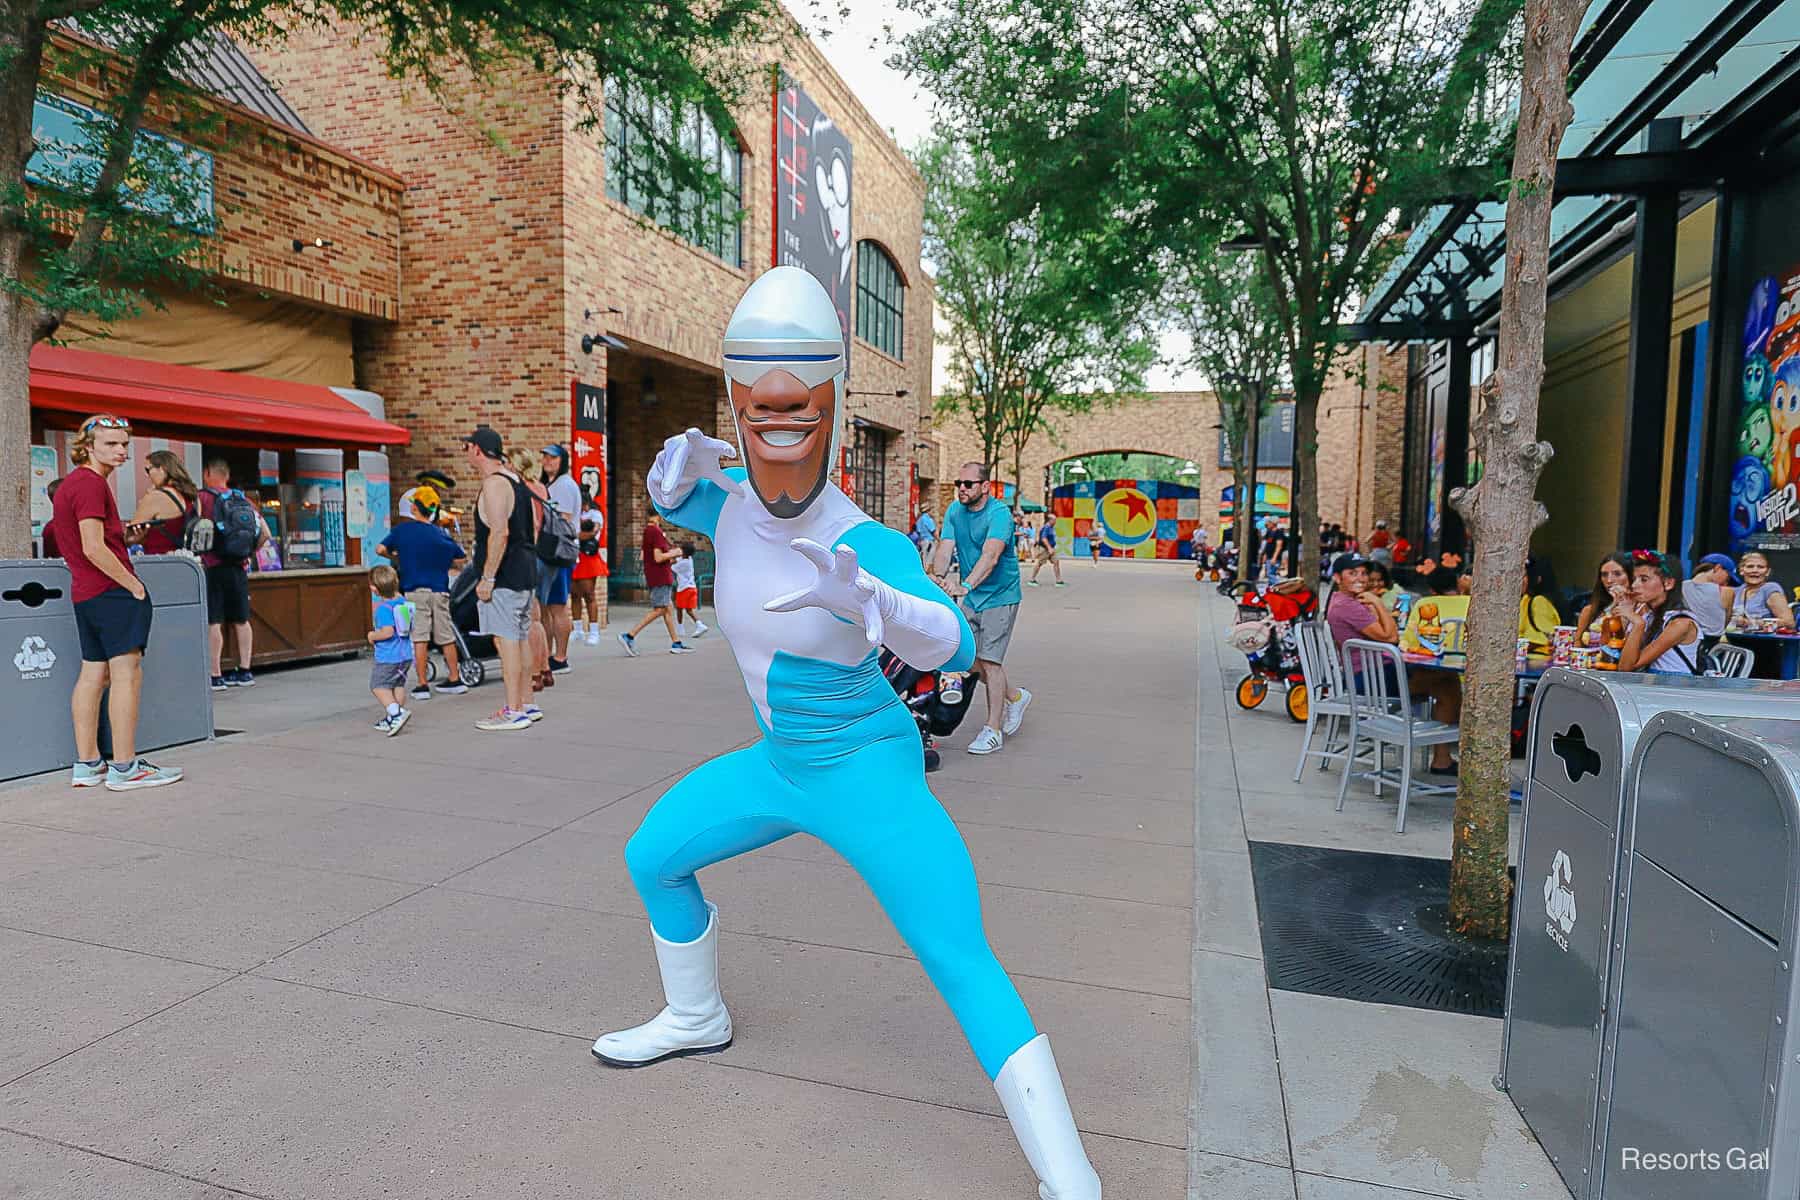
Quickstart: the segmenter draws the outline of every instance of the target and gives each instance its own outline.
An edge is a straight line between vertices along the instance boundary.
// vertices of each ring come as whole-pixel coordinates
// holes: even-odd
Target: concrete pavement
[[[688,657],[664,655],[652,629],[639,659],[582,645],[544,703],[550,717],[529,734],[479,735],[470,724],[496,702],[497,687],[425,703],[399,738],[376,736],[363,662],[267,675],[255,692],[220,696],[218,723],[245,733],[163,756],[190,771],[182,786],[139,795],[70,791],[60,778],[0,790],[0,1197],[768,1197],[1031,1197],[1031,1181],[993,1093],[936,994],[855,875],[820,844],[800,836],[707,871],[701,880],[722,911],[722,976],[738,1035],[730,1052],[625,1073],[601,1069],[586,1052],[597,1032],[649,1016],[660,1003],[647,927],[620,854],[641,813],[685,770],[757,734],[739,680],[716,635]],[[1070,587],[1030,589],[1008,668],[1037,695],[1023,732],[987,759],[963,754],[974,720],[955,736],[931,785],[958,822],[977,865],[989,935],[1054,1048],[1108,1196],[1343,1200],[1564,1195],[1507,1101],[1491,1090],[1499,1023],[1274,992],[1265,987],[1245,836],[1445,854],[1448,820],[1422,801],[1396,840],[1387,803],[1360,799],[1334,815],[1319,775],[1288,785],[1296,734],[1279,712],[1238,714],[1225,694],[1240,661],[1220,644],[1232,607],[1177,566],[1068,563]]]

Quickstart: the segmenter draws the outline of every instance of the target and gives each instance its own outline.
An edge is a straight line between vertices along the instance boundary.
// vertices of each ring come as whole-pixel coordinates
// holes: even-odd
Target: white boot
[[[732,1025],[718,988],[717,939],[717,908],[708,901],[709,919],[705,932],[691,943],[671,943],[652,933],[667,1005],[655,1018],[639,1026],[602,1035],[591,1048],[595,1057],[610,1067],[643,1067],[666,1058],[721,1051],[732,1045]]]
[[[1047,1036],[1041,1034],[1013,1053],[995,1080],[995,1088],[1025,1156],[1040,1181],[1039,1200],[1101,1200],[1101,1184],[1084,1151],[1068,1103]]]

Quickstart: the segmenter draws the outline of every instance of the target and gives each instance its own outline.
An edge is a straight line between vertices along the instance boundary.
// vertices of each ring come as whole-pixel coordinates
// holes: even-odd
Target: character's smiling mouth
[[[792,430],[771,430],[760,433],[761,438],[771,446],[780,447],[791,447],[799,444],[808,436],[807,432]]]

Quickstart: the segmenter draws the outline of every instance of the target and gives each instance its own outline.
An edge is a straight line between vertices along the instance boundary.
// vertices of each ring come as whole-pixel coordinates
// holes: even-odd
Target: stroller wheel
[[[1268,681],[1256,675],[1249,675],[1240,681],[1235,691],[1236,702],[1244,709],[1253,709],[1259,707],[1268,694]]]
[[[462,684],[471,688],[479,686],[485,681],[485,667],[482,661],[466,653],[459,661],[459,677]]]
[[[426,660],[425,678],[424,682],[428,684],[436,683],[440,677],[439,661],[436,655],[428,654]]]
[[[1289,686],[1286,697],[1286,709],[1291,720],[1297,723],[1305,723],[1309,713],[1309,692],[1304,684]]]

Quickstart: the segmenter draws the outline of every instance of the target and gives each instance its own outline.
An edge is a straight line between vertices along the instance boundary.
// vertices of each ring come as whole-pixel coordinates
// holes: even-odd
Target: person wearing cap
[[[1339,652],[1346,642],[1356,639],[1399,645],[1401,639],[1395,616],[1386,602],[1368,586],[1367,559],[1358,553],[1348,552],[1339,556],[1333,564],[1333,591],[1326,607],[1326,621]],[[1447,724],[1456,724],[1460,718],[1461,692],[1460,679],[1450,672],[1422,670],[1408,672],[1408,691],[1413,697],[1431,699],[1434,718]],[[1434,774],[1454,774],[1456,769],[1448,744],[1433,746],[1430,771]],[[1420,620],[1422,610],[1430,606],[1425,602],[1414,605],[1408,623]],[[1389,677],[1389,694],[1399,692],[1398,678]]]
[[[480,573],[476,593],[480,632],[493,638],[499,656],[505,696],[501,709],[475,726],[482,731],[520,731],[531,727],[531,677],[527,660],[532,606],[537,575],[532,493],[506,463],[501,435],[485,425],[461,439],[466,460],[481,481],[476,503],[476,528],[473,556]]]
[[[406,490],[399,499],[396,516],[400,518],[377,546],[376,553],[395,562],[401,593],[413,607],[410,635],[417,673],[410,697],[416,700],[429,699],[433,691],[426,681],[431,645],[440,647],[447,669],[447,679],[436,686],[440,694],[463,694],[469,689],[461,683],[459,656],[449,605],[449,571],[466,559],[462,547],[436,523],[441,499],[434,486],[424,485]]]
[[[1737,587],[1742,585],[1733,559],[1723,553],[1712,553],[1699,558],[1691,578],[1681,584],[1681,604],[1695,619],[1700,631],[1700,640],[1703,654],[1713,648],[1725,632]]]
[[[969,623],[926,572],[908,536],[872,520],[831,480],[845,429],[846,354],[837,312],[821,283],[800,268],[768,269],[752,283],[729,320],[723,348],[727,393],[745,466],[726,470],[719,460],[737,454],[731,444],[693,429],[667,439],[648,476],[651,499],[671,522],[710,536],[715,547],[718,621],[743,676],[762,738],[700,766],[659,799],[625,846],[626,864],[648,911],[667,1006],[651,1021],[599,1037],[592,1054],[611,1067],[640,1067],[671,1057],[727,1050],[735,1034],[719,988],[719,908],[705,898],[695,876],[699,869],[802,832],[824,841],[860,874],[947,1003],[997,1094],[1045,1198],[1100,1200],[1100,1182],[1085,1154],[1052,1053],[985,938],[975,871],[955,826],[927,787],[916,723],[879,668],[878,646],[919,670],[968,670],[976,653]],[[709,1135],[720,1141],[738,1132],[721,1120]],[[674,1136],[696,1138],[691,1122]]]
[[[549,666],[553,674],[564,674],[570,670],[567,657],[573,626],[570,604],[573,564],[559,568],[546,565],[541,574],[537,594],[543,613],[543,622],[550,641]],[[571,471],[570,457],[561,444],[551,444],[540,449],[541,482],[547,487],[549,503],[569,521],[571,528],[579,529],[582,506],[580,488]]]

